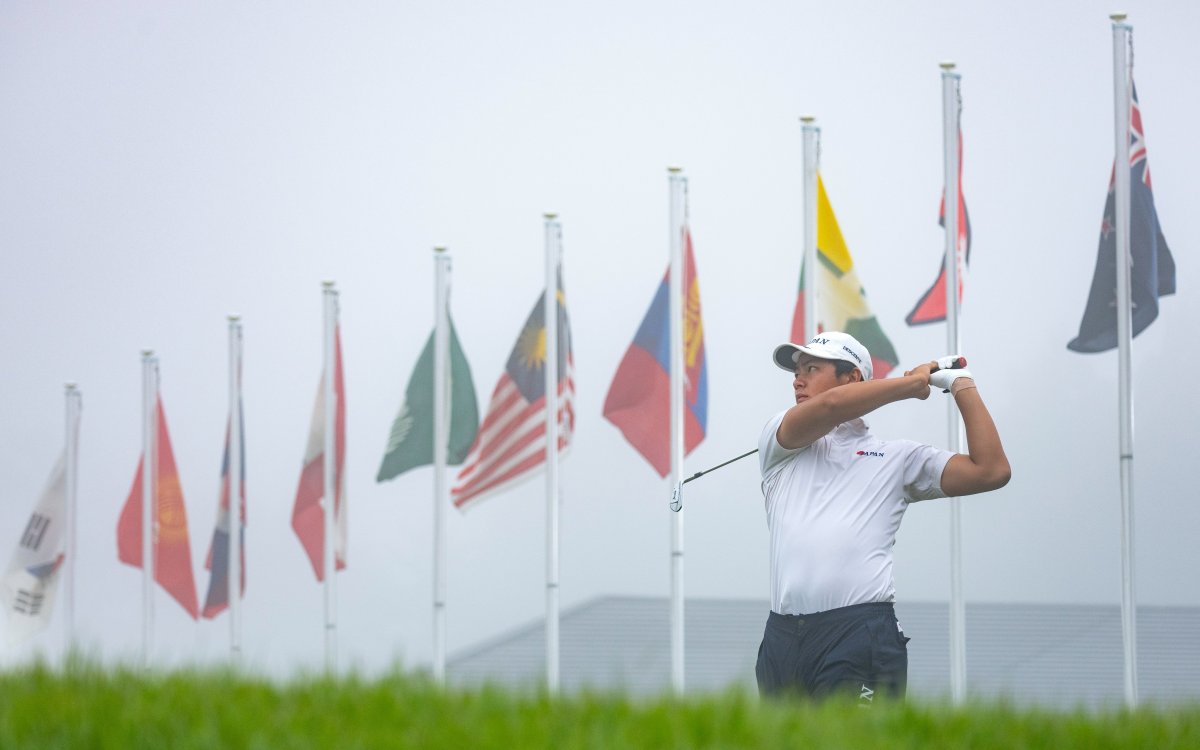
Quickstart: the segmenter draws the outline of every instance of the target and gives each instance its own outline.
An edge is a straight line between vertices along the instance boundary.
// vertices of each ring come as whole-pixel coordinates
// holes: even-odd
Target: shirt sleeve
[[[910,502],[947,497],[941,487],[941,477],[946,465],[954,453],[927,445],[912,442],[905,461],[904,478],[905,497]]]
[[[780,425],[788,410],[784,409],[771,418],[763,428],[759,441],[759,453],[760,471],[765,480],[783,461],[805,449],[786,449],[778,442],[777,433]]]

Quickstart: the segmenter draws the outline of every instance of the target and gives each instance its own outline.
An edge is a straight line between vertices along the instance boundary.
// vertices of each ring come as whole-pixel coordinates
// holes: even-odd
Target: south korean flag
[[[22,532],[8,569],[0,582],[0,598],[7,616],[6,638],[10,644],[20,643],[46,627],[50,619],[56,586],[64,559],[66,504],[65,451],[52,471],[48,484]]]

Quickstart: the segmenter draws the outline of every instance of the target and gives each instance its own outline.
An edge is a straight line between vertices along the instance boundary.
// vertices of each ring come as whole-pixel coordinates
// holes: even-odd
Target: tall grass
[[[220,670],[148,674],[75,662],[60,671],[38,666],[0,675],[0,748],[108,748],[126,750],[141,748],[472,748],[804,748],[808,749],[869,748],[1200,748],[1200,706],[1091,714],[1020,710],[1003,705],[977,705],[961,708],[919,703],[879,704],[866,711],[851,705],[765,702],[741,692],[682,699],[635,700],[618,695],[584,694],[553,698],[543,693],[499,689],[441,690],[422,677],[396,672],[380,679],[297,679],[284,685]]]

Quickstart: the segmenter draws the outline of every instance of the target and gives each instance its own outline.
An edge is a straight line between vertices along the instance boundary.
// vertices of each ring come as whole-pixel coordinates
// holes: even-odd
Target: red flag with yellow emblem
[[[186,514],[181,487],[160,397],[157,402],[157,460],[154,472],[154,486],[152,494],[155,499],[156,531],[153,541],[155,562],[154,579],[196,620],[199,614],[198,601],[193,573]],[[134,567],[143,567],[143,464],[145,455],[139,461],[133,484],[120,516],[117,531],[119,560]]]

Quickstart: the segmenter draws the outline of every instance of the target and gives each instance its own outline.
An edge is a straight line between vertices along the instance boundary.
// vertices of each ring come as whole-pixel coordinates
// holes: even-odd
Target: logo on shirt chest
[[[860,450],[856,451],[855,455],[861,457],[884,457],[885,453],[878,451],[870,451]]]

